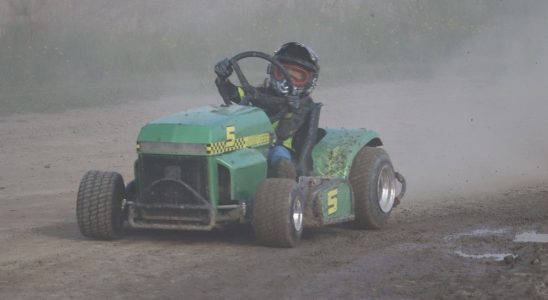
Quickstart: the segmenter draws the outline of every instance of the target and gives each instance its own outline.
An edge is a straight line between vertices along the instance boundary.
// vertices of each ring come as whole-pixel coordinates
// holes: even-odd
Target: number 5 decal
[[[328,215],[334,214],[337,210],[337,201],[338,203],[337,194],[338,190],[337,189],[333,189],[335,190],[332,190],[327,193],[328,199]]]
[[[229,126],[227,127],[226,128],[226,139],[225,146],[227,147],[231,147],[235,145],[235,139],[236,141],[235,134],[235,126]]]

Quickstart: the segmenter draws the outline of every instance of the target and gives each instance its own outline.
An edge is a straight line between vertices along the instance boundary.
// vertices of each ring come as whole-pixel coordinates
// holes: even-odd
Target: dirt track
[[[332,227],[306,233],[302,245],[294,249],[271,249],[256,245],[251,231],[247,227],[207,233],[132,231],[121,241],[101,242],[86,240],[79,234],[75,218],[75,197],[80,177],[89,169],[118,170],[127,179],[131,177],[135,137],[144,121],[200,104],[218,101],[214,96],[192,101],[193,96],[166,99],[152,103],[137,102],[119,106],[73,110],[64,113],[13,115],[0,119],[0,299],[117,298],[278,298],[469,299],[548,299],[548,244],[512,242],[516,234],[532,231],[548,233],[548,187],[545,155],[548,142],[541,140],[534,150],[522,152],[515,145],[544,130],[546,122],[535,109],[517,110],[523,103],[514,105],[503,89],[487,98],[493,88],[490,83],[468,85],[466,94],[459,92],[467,82],[443,81],[434,93],[429,82],[406,82],[395,84],[375,84],[363,89],[371,100],[365,100],[343,88],[319,91],[317,99],[325,103],[321,124],[332,126],[369,126],[379,129],[397,168],[408,176],[409,195],[393,215],[387,228],[379,231],[361,231],[343,227]],[[511,128],[499,121],[516,115],[526,120],[512,127],[516,132],[526,130],[522,137],[510,135],[513,144],[499,151],[497,157],[471,157],[470,153],[486,153],[500,146],[497,134]],[[470,256],[486,254],[516,255],[515,259],[474,258]],[[484,109],[494,98],[501,106],[496,114]],[[436,102],[441,91],[450,97],[445,103]],[[339,103],[333,100],[333,94],[349,100]],[[441,120],[445,122],[443,128],[428,125]],[[411,102],[400,101],[406,96]]]

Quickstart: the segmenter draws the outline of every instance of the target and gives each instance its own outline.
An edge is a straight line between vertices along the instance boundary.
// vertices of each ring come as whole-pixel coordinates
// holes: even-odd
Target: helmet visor
[[[304,87],[308,83],[311,76],[311,72],[304,68],[300,66],[293,64],[285,63],[281,63],[287,71],[291,79],[292,83],[295,87]],[[273,76],[276,80],[280,81],[284,79],[284,77],[282,73],[278,67],[274,65],[273,68]]]

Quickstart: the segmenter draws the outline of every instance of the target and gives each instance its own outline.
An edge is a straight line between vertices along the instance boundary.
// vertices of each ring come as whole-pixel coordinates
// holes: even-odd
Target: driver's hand
[[[299,109],[300,105],[300,98],[297,96],[288,96],[288,104],[291,110],[292,111],[296,111]]]
[[[215,65],[214,70],[218,77],[222,79],[226,79],[227,78],[232,74],[233,70],[232,66],[230,62],[226,57]]]

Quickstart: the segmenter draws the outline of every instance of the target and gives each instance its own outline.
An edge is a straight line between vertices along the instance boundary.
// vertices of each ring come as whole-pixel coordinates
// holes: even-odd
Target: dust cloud
[[[410,76],[397,80],[354,85],[327,92],[331,99],[341,94],[341,99],[328,104],[344,107],[333,108],[326,104],[325,111],[345,117],[331,122],[345,126],[358,126],[362,124],[379,130],[396,167],[409,179],[409,201],[432,201],[473,197],[491,197],[515,188],[546,184],[548,177],[548,139],[546,134],[548,107],[546,81],[548,70],[548,38],[544,32],[548,24],[548,11],[546,5],[541,5],[533,12],[492,17],[489,21],[493,26],[463,41],[445,61],[437,63],[429,77],[417,79]]]
[[[218,100],[213,82],[212,65],[221,58],[246,50],[272,51],[285,41],[296,40],[310,44],[320,55],[322,71],[319,86],[314,95],[315,100],[324,103],[321,124],[330,127],[367,127],[379,132],[397,170],[406,175],[409,185],[409,201],[421,201],[460,197],[483,196],[521,186],[544,184],[548,181],[547,95],[544,81],[548,72],[548,11],[546,1],[452,1],[448,0],[388,1],[183,1],[148,1],[0,0],[0,116],[33,112],[57,112],[85,106],[121,105],[135,99],[149,101],[180,94],[180,110]]]

